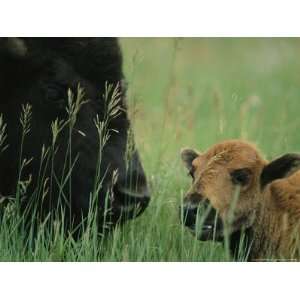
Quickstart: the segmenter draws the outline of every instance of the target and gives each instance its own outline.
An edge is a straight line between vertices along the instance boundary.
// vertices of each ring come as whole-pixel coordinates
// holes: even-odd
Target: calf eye
[[[242,168],[244,169],[238,169],[231,172],[231,178],[233,183],[239,185],[244,186],[249,183],[251,176],[251,170],[247,168]]]

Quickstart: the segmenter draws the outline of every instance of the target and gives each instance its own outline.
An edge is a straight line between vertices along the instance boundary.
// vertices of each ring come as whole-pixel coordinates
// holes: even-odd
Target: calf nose
[[[197,210],[198,210],[197,206],[191,205],[184,205],[180,207],[180,217],[183,224],[184,225],[192,229],[196,228],[195,227],[197,216]]]

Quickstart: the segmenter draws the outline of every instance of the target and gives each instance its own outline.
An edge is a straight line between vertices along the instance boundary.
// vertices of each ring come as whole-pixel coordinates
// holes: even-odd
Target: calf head
[[[262,195],[264,188],[275,180],[281,178],[288,176],[300,168],[300,156],[296,154],[287,154],[269,163],[265,161],[254,146],[248,143],[237,140],[230,140],[215,145],[204,153],[200,153],[194,150],[188,149],[183,149],[181,153],[181,157],[193,181],[189,190],[186,194],[183,200],[183,205],[180,210],[183,223],[197,234],[198,239],[203,240],[213,240],[222,241],[227,233],[231,240],[240,237],[241,232],[250,230],[255,221],[258,210],[263,199]]]

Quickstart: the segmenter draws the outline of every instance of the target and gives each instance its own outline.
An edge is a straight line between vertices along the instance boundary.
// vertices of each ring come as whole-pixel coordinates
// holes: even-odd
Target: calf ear
[[[192,168],[192,164],[193,160],[199,156],[199,153],[192,149],[191,149],[186,148],[181,150],[181,158],[185,166],[188,170],[191,170]]]
[[[265,166],[262,172],[260,180],[261,186],[263,189],[266,185],[274,180],[286,177],[290,175],[296,171],[300,169],[300,156],[299,154],[289,153],[291,154],[286,154],[272,161]]]

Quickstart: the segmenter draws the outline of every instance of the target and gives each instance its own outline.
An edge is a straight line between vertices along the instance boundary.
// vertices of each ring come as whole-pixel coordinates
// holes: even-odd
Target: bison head
[[[30,130],[24,141],[22,156],[33,159],[30,164],[24,168],[22,175],[25,179],[30,176],[31,182],[28,192],[29,196],[34,194],[39,180],[40,153],[43,146],[50,147],[52,142],[51,124],[56,120],[62,121],[68,119],[68,88],[76,96],[78,84],[84,91],[84,102],[77,113],[71,134],[66,126],[60,132],[53,161],[54,168],[47,166],[45,176],[51,184],[46,200],[42,206],[42,210],[47,216],[57,204],[58,198],[63,202],[67,202],[64,210],[69,211],[70,222],[78,224],[88,215],[92,199],[96,200],[100,214],[100,221],[105,214],[107,223],[113,224],[132,218],[142,213],[147,206],[150,198],[145,174],[133,138],[129,141],[130,123],[128,117],[125,95],[126,91],[122,71],[122,58],[118,41],[110,38],[0,38],[0,110],[7,124],[8,148],[0,157],[0,192],[4,195],[15,193],[18,171],[18,158],[20,154],[22,129],[19,123],[19,118],[22,105],[29,102],[32,107]],[[107,116],[107,106],[113,97],[117,98],[113,108],[119,110],[111,118]],[[105,143],[101,142],[104,132],[100,133],[95,120],[102,124],[108,137]],[[73,172],[66,171],[66,154],[71,152],[69,160]],[[63,176],[68,177],[68,183],[62,181]],[[127,155],[130,141],[130,155]]]

